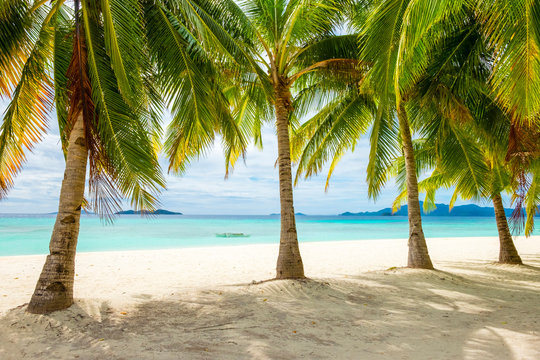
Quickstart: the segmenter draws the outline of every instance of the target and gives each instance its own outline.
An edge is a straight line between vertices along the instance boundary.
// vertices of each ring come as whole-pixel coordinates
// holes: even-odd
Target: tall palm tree
[[[44,135],[53,102],[56,108],[66,165],[60,195],[58,213],[50,242],[50,250],[27,311],[34,313],[45,313],[69,307],[73,302],[73,285],[76,247],[78,238],[81,207],[88,206],[106,218],[119,207],[123,198],[129,198],[133,207],[141,209],[152,209],[157,202],[156,197],[164,183],[150,135],[154,132],[156,119],[153,83],[144,40],[141,4],[138,0],[76,0],[72,8],[65,0],[42,1],[5,0],[0,6],[0,87],[2,96],[10,96],[11,100],[3,120],[0,136],[0,197],[5,197],[24,161],[25,153]],[[88,198],[84,197],[87,166],[88,170]]]
[[[408,8],[415,2],[404,0],[383,0],[371,2],[357,1],[352,15],[367,13],[367,16],[353,16],[351,21],[359,35],[359,61],[367,68],[356,82],[357,88],[351,86],[348,93],[341,98],[331,102],[325,109],[327,116],[315,117],[303,125],[298,134],[297,140],[306,136],[310,138],[299,157],[299,175],[303,173],[308,176],[319,171],[325,159],[332,159],[329,176],[344,152],[354,148],[359,136],[371,126],[370,142],[371,146],[367,176],[369,197],[377,198],[388,177],[387,170],[397,156],[397,150],[400,146],[405,159],[409,225],[409,244],[408,267],[433,269],[422,228],[421,211],[418,196],[417,170],[414,155],[408,106],[408,102],[413,94],[401,93],[401,89],[395,86],[401,64],[398,60],[400,40],[406,28],[411,23],[405,21]],[[335,106],[341,103],[341,107],[352,110],[345,118]],[[347,106],[355,103],[358,95],[364,99],[361,106],[356,106],[352,109]],[[346,121],[346,118],[357,118],[356,122]],[[354,110],[358,111],[358,115],[351,114]]]
[[[397,45],[396,64],[393,78],[398,118],[404,124],[400,114],[405,115],[403,104],[408,102],[411,92],[417,85],[419,79],[423,74],[431,58],[430,54],[439,44],[446,34],[459,32],[467,19],[473,18],[477,26],[492,54],[489,80],[490,84],[489,93],[495,97],[500,107],[505,110],[512,123],[512,130],[509,136],[507,160],[514,160],[514,176],[523,172],[540,153],[540,123],[539,119],[540,109],[540,63],[535,54],[540,45],[538,16],[540,9],[536,1],[522,0],[509,2],[502,0],[491,1],[443,0],[434,2],[430,0],[406,1],[383,1],[380,9],[381,13],[402,14],[388,19],[392,22],[379,22],[379,30],[392,23],[390,29],[399,29],[399,24],[403,24]],[[416,197],[417,190],[413,179],[407,178],[409,189],[408,196]],[[403,138],[405,158],[413,152],[408,140]],[[390,52],[385,52],[386,59],[391,60]],[[405,128],[402,123],[400,127],[403,136]],[[419,213],[415,205],[416,219]],[[369,51],[373,46],[365,46]],[[521,187],[527,187],[522,181]]]
[[[368,168],[368,195],[376,199],[387,180],[386,170],[396,155],[396,149],[400,146],[405,159],[407,171],[409,234],[408,267],[432,269],[433,267],[428,251],[423,231],[420,206],[418,198],[417,172],[413,149],[409,117],[407,106],[408,94],[402,94],[400,88],[395,86],[401,64],[398,62],[399,44],[402,35],[409,23],[404,21],[408,9],[414,1],[382,0],[372,2],[368,16],[353,17],[353,22],[359,30],[359,60],[365,64],[369,64],[369,69],[360,83],[360,87],[372,93],[377,104],[377,109],[373,120],[370,140],[371,146]],[[356,7],[356,11],[366,4],[359,1],[360,7]],[[397,128],[393,124],[397,118]]]
[[[505,192],[514,193],[518,185],[504,159],[508,140],[509,121],[494,117],[504,114],[493,111],[486,111],[489,122],[475,119],[474,123],[465,125],[454,120],[442,119],[438,125],[432,124],[431,137],[415,140],[415,147],[416,158],[420,168],[426,171],[431,170],[431,175],[425,179],[419,182],[419,191],[426,193],[423,210],[430,211],[435,208],[435,194],[441,188],[454,189],[450,204],[451,210],[458,197],[467,200],[483,201],[488,198],[493,204],[500,244],[499,253],[499,262],[509,264],[521,264],[522,262],[513,241],[501,194]],[[395,171],[398,179],[403,179],[405,171],[403,159],[397,159]],[[398,208],[406,195],[406,187],[402,185],[403,191],[395,200],[393,207]],[[493,149],[494,139],[497,145]]]
[[[536,0],[496,1],[478,0],[477,9],[485,36],[495,53],[493,70],[490,79],[490,83],[496,101],[511,119],[512,127],[510,132],[506,160],[511,164],[513,177],[517,177],[519,184],[519,191],[513,196],[517,205],[514,214],[518,218],[522,213],[522,206],[525,205],[527,213],[526,234],[532,231],[534,215],[538,212],[538,158],[540,158],[540,60],[538,54],[540,47],[540,3]]]
[[[226,97],[233,103],[233,116],[244,134],[253,138],[260,144],[260,129],[264,121],[272,121],[275,125],[278,142],[278,158],[281,216],[281,234],[276,279],[304,278],[304,268],[299,249],[293,202],[293,191],[289,131],[299,117],[305,115],[308,100],[297,103],[297,97],[316,74],[348,73],[355,70],[356,61],[352,57],[355,47],[355,36],[336,36],[335,28],[340,18],[340,2],[333,0],[245,0],[237,4],[233,1],[200,0],[191,2],[193,10],[191,17],[201,19],[201,28],[206,28],[206,39],[235,60],[231,85]],[[173,128],[171,134],[177,138],[176,144],[170,140],[168,150],[172,158],[183,151],[181,137],[189,136],[180,128]],[[316,94],[308,98],[315,102]],[[325,85],[320,80],[319,88]],[[177,165],[172,160],[173,168]]]
[[[504,191],[515,193],[521,188],[505,159],[511,137],[512,127],[510,119],[494,100],[488,81],[494,61],[492,45],[486,41],[477,17],[471,11],[468,16],[462,18],[459,27],[438,41],[436,49],[428,61],[422,61],[425,67],[422,75],[418,77],[413,104],[416,123],[420,125],[419,133],[422,139],[417,140],[416,161],[425,172],[433,170],[431,176],[421,182],[418,187],[427,194],[424,204],[427,211],[435,206],[435,193],[440,187],[455,188],[450,204],[451,208],[458,197],[477,200],[490,199],[493,203],[500,242],[499,263],[521,264],[521,259],[514,245],[500,194]],[[396,161],[398,180],[405,177],[404,160]],[[403,191],[393,205],[398,206],[406,192],[406,187],[402,184]],[[527,208],[534,202],[534,196],[522,195],[528,197]]]
[[[437,115],[437,110],[417,106],[422,97],[419,92],[434,54],[444,41],[446,53],[439,52],[438,57],[443,61],[428,78],[438,79],[445,64],[455,60],[456,52],[479,37],[488,38],[487,44],[492,54],[504,53],[509,62],[516,65],[516,70],[501,63],[503,57],[491,56],[489,75],[505,87],[510,87],[512,82],[524,77],[528,70],[530,82],[520,85],[522,92],[521,100],[532,99],[538,82],[533,84],[536,75],[537,61],[533,59],[525,60],[517,55],[523,47],[536,49],[536,41],[529,37],[536,25],[533,15],[539,8],[520,0],[511,5],[504,1],[497,2],[497,8],[490,8],[489,1],[481,2],[446,0],[437,1],[425,0],[410,1],[396,0],[377,0],[367,19],[361,15],[351,21],[358,27],[360,35],[360,60],[369,65],[368,75],[359,80],[357,93],[372,93],[377,106],[372,127],[370,161],[368,167],[369,196],[376,197],[388,178],[387,170],[395,157],[395,128],[392,121],[397,118],[404,162],[403,183],[408,190],[402,194],[407,197],[409,221],[409,256],[408,263],[410,267],[432,268],[422,228],[420,208],[418,198],[418,176],[422,169],[418,169],[410,128],[415,122],[427,127],[432,126],[430,117]],[[332,159],[329,176],[345,150],[353,148],[359,135],[366,131],[365,120],[354,124],[347,122],[353,130],[344,131],[346,123],[340,109],[334,107],[341,101],[335,101],[326,108],[327,116],[315,117],[303,126],[297,138],[301,139],[307,135],[311,140],[306,143],[299,161],[299,174],[303,173],[308,176],[320,170],[324,161]],[[446,115],[455,118],[464,116],[463,107],[442,88],[432,87],[431,102],[446,107]],[[534,128],[538,123],[536,119],[531,136],[522,136],[521,147],[509,145],[509,155],[532,158],[531,154],[537,154],[538,133]],[[519,24],[510,23],[514,18],[503,12],[505,7],[512,7],[510,14],[523,10],[519,15],[524,21]],[[464,87],[471,77],[458,73],[454,82]],[[500,27],[496,22],[487,19],[495,10],[505,25]],[[478,63],[465,63],[468,73],[478,71]],[[507,98],[505,108],[518,107],[535,109],[531,104],[510,105]],[[350,94],[342,98],[341,108],[345,108],[352,98]],[[523,133],[521,125],[513,130],[514,138]],[[520,41],[516,42],[512,32],[517,27]],[[488,91],[492,95],[498,91],[492,83]],[[512,48],[506,48],[501,39],[509,43]],[[355,19],[360,19],[366,23],[358,23]],[[532,138],[528,142],[522,138]],[[359,0],[357,4],[366,5]],[[517,118],[511,117],[516,124]],[[505,97],[500,93],[496,97]]]
[[[509,122],[500,111],[486,108],[491,104],[483,103],[486,107],[479,111],[475,111],[475,116],[486,116],[482,119],[476,118],[469,124],[442,117],[430,125],[430,129],[424,133],[426,137],[415,141],[415,153],[418,166],[425,171],[432,171],[429,177],[419,182],[419,192],[425,192],[424,210],[429,211],[435,208],[435,194],[439,188],[455,188],[450,203],[450,210],[458,198],[479,201],[490,199],[493,204],[500,243],[499,263],[521,264],[522,262],[514,244],[503,204],[501,192],[514,192],[517,184],[511,176],[511,172],[504,160],[508,139]],[[398,179],[403,179],[405,171],[403,158],[396,161],[396,174]],[[398,208],[406,195],[406,186],[402,185],[402,192],[393,204],[393,208]]]

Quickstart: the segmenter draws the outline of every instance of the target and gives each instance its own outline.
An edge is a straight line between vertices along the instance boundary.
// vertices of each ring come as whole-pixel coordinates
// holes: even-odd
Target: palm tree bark
[[[500,243],[499,263],[512,264],[522,264],[522,261],[514,244],[509,228],[506,215],[505,213],[501,195],[499,193],[491,198],[494,206],[496,220]]]
[[[70,307],[73,303],[73,288],[75,269],[75,258],[78,236],[81,210],[84,194],[88,153],[85,134],[83,115],[81,110],[71,132],[67,151],[66,166],[59,199],[59,208],[49,247],[50,253],[47,258],[33,295],[27,309],[29,313],[43,314]]]
[[[275,87],[275,109],[277,133],[278,145],[278,157],[281,213],[281,228],[279,254],[277,262],[277,279],[285,279],[304,278],[304,269],[298,243],[293,202],[293,194],[289,132],[289,119],[291,104],[291,97],[290,90],[285,86],[278,83]]]
[[[407,114],[403,102],[399,108],[398,115],[399,125],[402,138],[402,148],[404,156],[406,169],[407,191],[409,228],[408,250],[408,267],[414,268],[433,269],[433,266],[429,254],[422,226],[421,209],[420,209],[418,185],[413,145]]]

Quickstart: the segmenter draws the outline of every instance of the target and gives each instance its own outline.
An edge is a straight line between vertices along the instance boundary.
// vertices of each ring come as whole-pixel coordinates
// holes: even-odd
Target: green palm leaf
[[[490,80],[495,95],[501,105],[511,116],[514,123],[521,124],[538,128],[538,121],[540,113],[540,4],[534,0],[519,0],[511,1],[497,0],[493,1],[479,0],[477,5],[484,31],[490,44],[494,49],[496,56],[492,76]]]
[[[115,195],[115,189],[130,199],[133,207],[137,209],[153,209],[157,201],[156,195],[164,183],[155,154],[144,124],[149,119],[145,109],[133,109],[120,92],[115,74],[112,70],[112,62],[105,52],[105,39],[101,36],[104,32],[99,21],[97,8],[86,0],[82,3],[85,9],[83,20],[88,56],[88,65],[92,89],[92,98],[97,116],[93,123],[90,141],[95,143],[98,150],[93,155],[91,147],[90,161],[96,164],[95,168],[91,166],[90,190],[95,196],[95,206],[100,213],[109,213],[119,205],[119,200]]]
[[[31,11],[31,2],[18,0],[5,0],[0,3],[0,96],[4,96],[10,94],[16,86],[20,78],[23,67],[34,46],[35,43],[39,37],[41,29],[40,21],[42,21],[44,16],[42,8],[37,11]]]
[[[331,160],[331,164],[327,178],[327,188],[332,173],[338,161],[345,152],[353,150],[359,138],[366,133],[372,120],[376,108],[370,97],[357,91],[351,91],[347,97],[340,97],[326,105],[320,112],[301,126],[295,133],[293,140],[293,149],[302,151],[296,154],[298,167],[295,181],[296,183],[301,175],[307,178],[320,172],[326,162]]]
[[[8,191],[13,185],[13,179],[20,170],[25,159],[25,149],[30,150],[36,142],[40,140],[45,132],[47,124],[47,116],[52,107],[54,96],[52,79],[50,77],[51,72],[49,59],[52,55],[54,34],[53,29],[48,22],[45,22],[33,47],[23,66],[18,83],[13,92],[11,101],[4,115],[3,123],[0,129],[0,199],[6,196]]]

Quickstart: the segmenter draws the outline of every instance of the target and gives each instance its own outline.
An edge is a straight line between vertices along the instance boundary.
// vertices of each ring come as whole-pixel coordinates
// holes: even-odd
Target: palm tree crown
[[[0,10],[1,27],[13,27],[12,31],[2,31],[0,35],[0,71],[1,75],[0,86],[3,96],[9,96],[11,100],[3,119],[0,136],[0,196],[6,196],[25,158],[25,151],[30,150],[46,131],[48,118],[56,111],[64,153],[67,149],[70,132],[79,112],[83,112],[87,144],[89,151],[89,203],[99,214],[110,214],[120,207],[122,197],[130,198],[135,208],[152,208],[157,202],[156,196],[164,182],[149,134],[153,132],[156,116],[150,95],[153,90],[142,30],[142,15],[139,1],[105,1],[83,0],[78,15],[63,0],[53,1],[49,7],[44,1],[20,1],[10,0],[2,3]],[[75,15],[80,27],[76,30]]]
[[[298,248],[293,204],[289,134],[290,126],[295,124],[309,106],[315,102],[325,85],[322,80],[325,75],[355,72],[357,62],[354,58],[356,40],[354,36],[335,36],[336,25],[341,17],[339,2],[332,0],[247,0],[242,2],[201,0],[192,2],[193,16],[200,20],[199,27],[208,47],[219,50],[226,60],[221,64],[223,76],[217,82],[222,84],[223,95],[234,105],[231,113],[243,137],[251,137],[260,145],[262,123],[275,120],[278,138],[278,159],[280,182],[281,216],[282,224],[280,253],[277,274],[277,278],[304,277],[303,267]],[[171,139],[176,136],[177,141],[170,141],[168,145],[171,164],[182,164],[174,160],[190,135],[181,128],[175,128],[171,133]],[[230,150],[227,160],[233,162],[240,152]]]

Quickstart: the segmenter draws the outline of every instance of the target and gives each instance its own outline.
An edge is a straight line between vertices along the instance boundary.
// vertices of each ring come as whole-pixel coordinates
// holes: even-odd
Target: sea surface
[[[81,217],[81,223],[78,250],[83,252],[146,249],[156,249],[273,243],[279,243],[280,222],[278,216],[208,216],[164,215],[147,218],[139,215],[129,215],[119,216],[112,225],[104,224],[97,216],[85,215]],[[338,241],[374,239],[404,239],[408,237],[408,224],[407,217],[396,216],[390,217],[357,216],[353,217],[335,216],[297,216],[297,224],[299,240],[305,242]],[[43,254],[48,253],[48,245],[56,215],[5,215],[0,215],[0,256]],[[423,217],[425,237],[466,237],[497,236],[496,219],[489,217]],[[222,233],[243,233],[250,237],[223,238],[215,236]],[[537,228],[533,235],[540,234]]]

